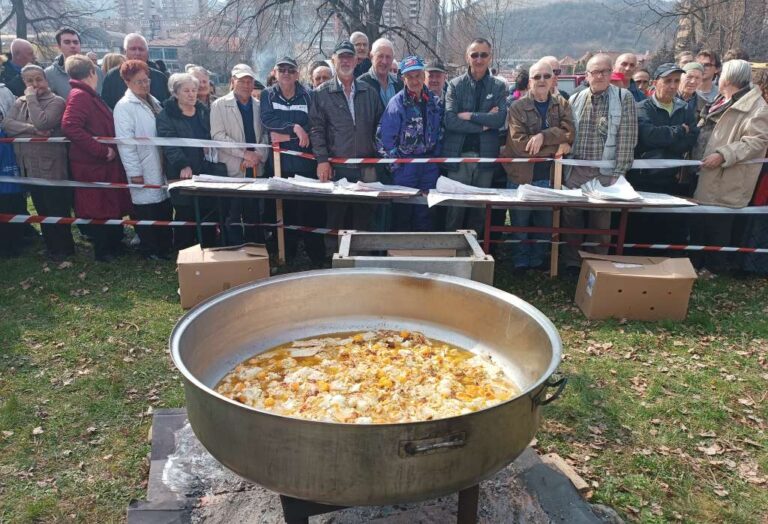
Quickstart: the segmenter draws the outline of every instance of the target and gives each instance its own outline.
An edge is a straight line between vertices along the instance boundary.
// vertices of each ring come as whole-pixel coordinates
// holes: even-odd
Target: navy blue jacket
[[[292,128],[298,123],[309,135],[309,110],[311,103],[311,96],[308,90],[296,81],[295,95],[287,100],[281,92],[278,84],[272,85],[263,92],[260,101],[260,113],[263,126],[266,131],[290,135],[291,139],[280,144],[281,148],[294,151],[311,153],[311,147],[300,148],[298,137]],[[316,172],[316,165],[313,161],[289,155],[281,155],[281,169],[287,176],[298,173],[304,176],[313,176]]]

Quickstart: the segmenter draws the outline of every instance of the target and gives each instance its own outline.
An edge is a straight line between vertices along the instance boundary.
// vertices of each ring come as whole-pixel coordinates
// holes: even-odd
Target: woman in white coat
[[[138,60],[129,60],[120,65],[120,75],[127,85],[127,89],[123,98],[119,100],[114,109],[114,121],[117,138],[156,137],[156,116],[162,108],[159,102],[150,93],[150,72],[146,63]],[[163,169],[160,147],[145,145],[118,145],[119,154],[124,167],[128,181],[133,184],[166,185],[166,180]],[[130,192],[134,210],[134,218],[138,220],[171,220],[172,210],[168,189],[142,188],[131,188]],[[137,226],[136,231],[140,239],[140,250],[145,257],[150,259],[167,258],[171,245],[171,229],[167,227]]]

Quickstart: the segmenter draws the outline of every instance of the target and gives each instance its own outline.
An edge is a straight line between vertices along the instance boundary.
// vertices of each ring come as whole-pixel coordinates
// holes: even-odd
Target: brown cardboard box
[[[245,244],[238,246],[202,249],[198,244],[178,252],[177,267],[182,308],[187,309],[216,294],[241,284],[253,281],[270,276],[269,258],[265,245],[255,244]]]
[[[602,319],[610,317],[652,321],[665,319],[682,320],[686,317],[689,299],[693,284],[697,277],[696,273],[688,258],[645,257],[597,255],[580,251],[583,260],[575,297],[575,302],[589,319]]]

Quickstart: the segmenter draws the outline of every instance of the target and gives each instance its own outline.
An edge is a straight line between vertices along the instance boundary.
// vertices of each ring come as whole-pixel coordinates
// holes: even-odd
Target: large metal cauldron
[[[533,438],[539,424],[539,409],[561,356],[561,342],[555,327],[542,313],[521,299],[492,287],[463,279],[439,275],[426,275],[386,269],[339,269],[299,273],[258,281],[222,293],[187,313],[177,324],[170,339],[172,358],[184,377],[188,419],[197,437],[213,456],[235,473],[274,491],[297,498],[338,505],[375,505],[423,500],[461,490],[486,479],[515,459]],[[488,352],[501,362],[523,391],[518,397],[487,410],[448,419],[403,424],[367,425],[315,422],[276,415],[250,408],[217,394],[212,389],[226,373],[248,357],[292,340],[324,334],[380,328],[418,330],[431,337],[477,352]]]

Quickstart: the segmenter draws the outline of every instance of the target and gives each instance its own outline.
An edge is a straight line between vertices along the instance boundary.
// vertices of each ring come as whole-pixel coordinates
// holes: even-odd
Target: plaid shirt
[[[597,95],[592,94],[589,103],[584,104],[584,110],[580,120],[572,155],[574,159],[591,160],[601,160],[608,130],[609,111],[608,104],[609,100],[608,89]],[[631,96],[624,96],[622,100],[622,113],[616,143],[616,162],[613,175],[618,177],[624,175],[630,168],[634,158],[634,151],[638,136],[637,117],[635,99]]]

